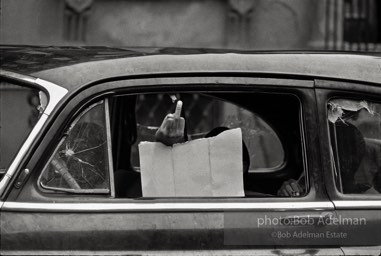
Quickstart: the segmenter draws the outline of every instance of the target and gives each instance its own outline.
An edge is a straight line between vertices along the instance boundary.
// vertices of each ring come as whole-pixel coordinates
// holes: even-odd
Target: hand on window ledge
[[[297,197],[302,195],[303,193],[303,189],[296,180],[292,179],[291,179],[284,182],[281,187],[278,191],[277,195],[279,196],[286,197]]]

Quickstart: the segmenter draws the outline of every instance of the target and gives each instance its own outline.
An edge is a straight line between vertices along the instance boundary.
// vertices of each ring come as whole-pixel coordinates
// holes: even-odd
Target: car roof
[[[284,76],[311,78],[325,78],[352,81],[358,81],[381,85],[381,53],[367,54],[359,54],[340,52],[253,52],[228,50],[165,48],[121,48],[99,47],[66,47],[18,46],[6,45],[0,47],[0,57],[1,69],[37,77],[57,84],[66,88],[70,91],[92,82],[115,77],[157,75],[167,74],[188,76],[198,74],[220,75],[237,73],[249,75]]]

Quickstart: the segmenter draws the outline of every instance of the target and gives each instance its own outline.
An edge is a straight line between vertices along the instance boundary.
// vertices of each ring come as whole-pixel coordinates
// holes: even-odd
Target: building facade
[[[211,0],[43,0],[1,0],[1,31],[0,44],[85,45],[172,47],[231,48],[259,50],[325,49],[373,51],[380,51],[381,35],[381,3],[375,0]]]

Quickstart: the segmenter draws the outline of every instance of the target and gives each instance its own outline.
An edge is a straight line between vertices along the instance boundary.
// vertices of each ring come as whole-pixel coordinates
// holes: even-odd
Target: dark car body
[[[381,54],[367,55],[344,53],[268,52],[240,52],[213,50],[137,48],[0,46],[1,71],[0,76],[2,82],[33,88],[42,91],[48,96],[49,102],[4,173],[0,185],[1,237],[1,254],[165,254],[174,253],[210,255],[297,254],[336,255],[360,253],[365,255],[381,253],[381,194],[347,193],[338,185],[332,143],[327,106],[334,99],[348,99],[358,102],[372,102],[378,106],[381,101]],[[167,93],[200,94],[227,101],[256,111],[277,133],[288,161],[264,171],[258,170],[249,173],[253,186],[274,196],[218,197],[180,197],[116,198],[114,184],[119,176],[111,174],[108,189],[74,194],[72,190],[52,191],[41,185],[42,172],[47,169],[62,142],[85,109],[100,101],[108,115],[114,99],[130,95],[163,94]],[[281,184],[289,178],[298,179],[296,168],[303,169],[307,191],[301,197],[281,197],[274,195]],[[116,158],[115,152],[111,152],[111,136],[109,131],[106,135],[108,159]],[[114,169],[110,163],[110,173]],[[269,184],[277,185],[270,189]]]

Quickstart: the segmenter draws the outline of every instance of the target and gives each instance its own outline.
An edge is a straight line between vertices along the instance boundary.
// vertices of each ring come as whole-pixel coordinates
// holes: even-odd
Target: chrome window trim
[[[46,171],[52,160],[61,146],[68,136],[69,131],[90,111],[96,107],[100,105],[104,106],[106,129],[110,129],[109,124],[107,127],[107,122],[109,122],[108,113],[108,102],[106,97],[106,100],[102,100],[91,105],[86,108],[70,123],[69,127],[66,132],[66,134],[60,141],[53,152],[48,161],[47,161],[38,178],[37,183],[39,187],[42,191],[51,193],[64,192],[76,194],[110,194],[110,192],[112,196],[114,186],[111,183],[111,175],[113,174],[112,161],[112,157],[108,164],[109,168],[110,181],[109,188],[93,189],[77,189],[56,187],[52,187],[45,185],[41,181]],[[108,149],[108,158],[111,154],[111,138],[110,131],[105,130],[107,134],[106,137]]]
[[[17,81],[21,81],[29,83],[32,85],[32,84],[36,83],[36,78],[25,75],[24,75],[17,73],[0,69],[0,77],[6,78]]]
[[[68,90],[60,86],[44,80],[37,78],[30,77],[7,71],[1,70],[0,77],[8,78],[16,81],[23,81],[28,83],[32,86],[36,86],[44,89],[48,94],[49,99],[48,104],[45,109],[38,121],[23,144],[0,182],[0,197],[19,167],[20,164],[35,139],[40,132],[43,126],[46,122],[48,118],[52,111],[61,99],[67,94]]]
[[[293,210],[297,211],[310,210],[323,210],[325,211],[334,209],[334,205],[328,201],[306,202],[231,202],[227,203],[211,202],[210,200],[207,202],[181,202],[177,203],[143,202],[138,202],[88,203],[40,203],[18,202],[5,202],[2,209],[4,211],[12,211],[33,212],[37,211],[42,212],[121,212],[148,212],[189,211],[197,212],[214,211],[245,211],[250,210],[267,211],[271,210],[282,211]]]
[[[111,190],[107,189],[79,189],[81,190],[73,189],[59,188],[49,187],[44,185],[40,182],[37,184],[42,187],[41,188],[52,193],[57,193],[61,192],[75,194],[109,194]]]
[[[105,82],[101,83],[115,89],[122,88],[127,88],[131,89],[138,86],[165,85],[179,85],[183,84],[190,85],[211,84],[228,85],[247,85],[270,86],[275,86],[281,88],[293,87],[304,88],[314,88],[314,79],[304,79],[271,78],[255,77],[238,77],[229,75],[223,76],[213,76],[211,73],[210,76],[180,77],[169,77],[147,78],[135,79],[121,78],[115,81]]]
[[[375,200],[333,200],[333,204],[334,204],[336,209],[350,209],[354,210],[359,209],[381,209],[381,199]]]
[[[310,180],[309,175],[310,173],[308,167],[308,157],[307,153],[306,136],[305,120],[304,118],[305,114],[304,107],[299,97],[300,109],[299,114],[300,128],[301,142],[302,150],[303,166],[304,170],[303,171],[300,175],[298,179],[299,180],[304,173],[305,177],[305,186],[306,184],[305,190],[305,194],[309,193],[310,191]]]
[[[53,83],[37,78],[35,81],[35,83],[47,90],[49,98],[49,101],[47,106],[45,110],[44,109],[44,114],[48,115],[49,116],[55,107],[62,98],[68,93],[67,89]]]
[[[111,129],[111,125],[109,109],[109,99],[105,97],[104,104],[105,117],[107,144],[107,149],[108,157],[107,162],[108,160],[109,178],[109,188],[111,193],[111,197],[115,198],[115,192],[114,173],[113,165],[112,146]]]

